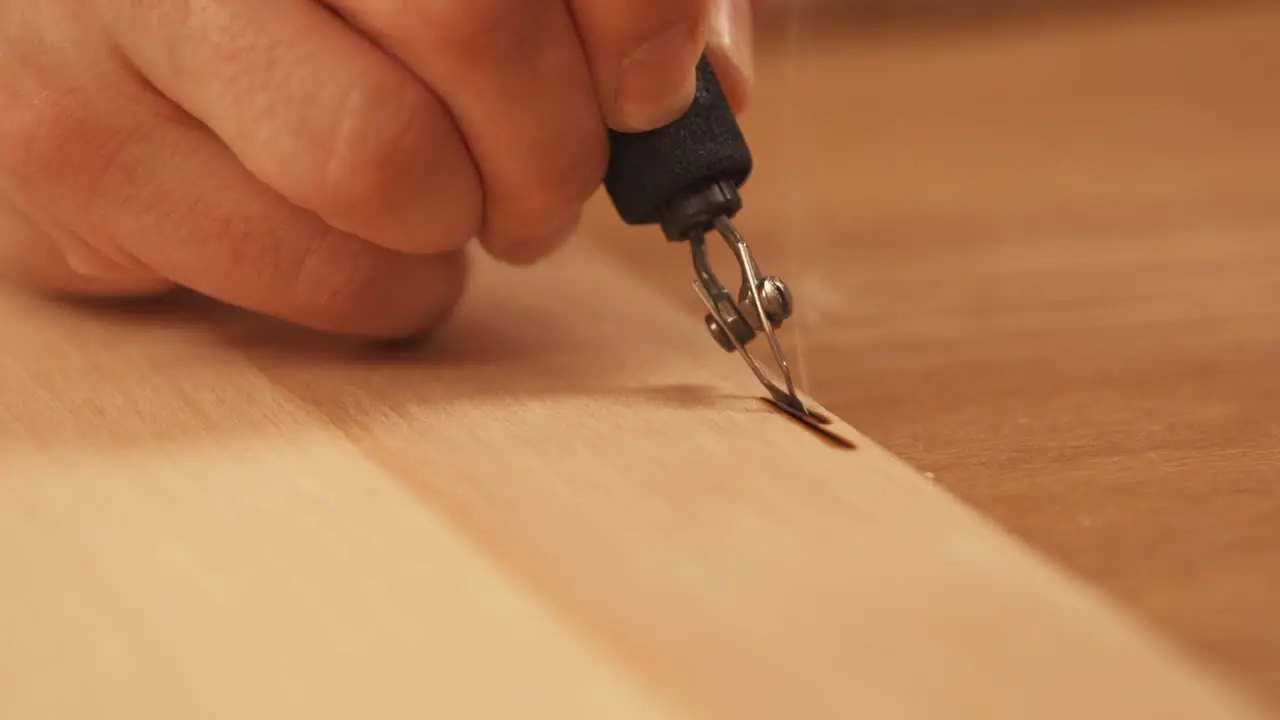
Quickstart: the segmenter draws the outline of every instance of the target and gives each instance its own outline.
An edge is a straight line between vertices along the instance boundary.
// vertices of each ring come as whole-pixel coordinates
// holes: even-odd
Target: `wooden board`
[[[758,99],[745,120],[758,162],[741,222],[766,270],[785,276],[795,290],[797,317],[787,332],[806,386],[836,412],[1019,536],[1111,594],[1210,664],[1267,695],[1280,713],[1280,387],[1280,98],[1280,2],[1245,8],[1230,5],[965,30],[880,33],[807,21],[760,59]],[[591,235],[646,282],[677,299],[686,297],[685,280],[645,233],[625,233],[605,207],[590,222]]]
[[[709,342],[697,321],[586,250],[573,250],[531,273],[482,265],[476,288],[455,323],[428,348],[393,355],[357,353],[247,317],[200,307],[87,311],[10,295],[0,296],[0,332],[13,339],[0,361],[0,715],[9,720],[58,718],[377,717],[663,718],[1238,718],[1260,716],[1251,706],[1090,589],[1059,571],[862,435],[856,452],[837,451],[760,406],[750,374]]]

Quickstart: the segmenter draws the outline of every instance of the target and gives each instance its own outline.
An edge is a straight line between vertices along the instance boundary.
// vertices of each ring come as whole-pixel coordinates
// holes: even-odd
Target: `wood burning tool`
[[[610,160],[605,179],[605,188],[623,221],[631,225],[659,224],[669,242],[689,242],[695,279],[692,285],[709,312],[703,319],[711,335],[724,351],[739,353],[774,401],[799,419],[821,423],[821,416],[808,411],[798,396],[785,355],[775,332],[792,313],[792,297],[785,283],[777,277],[761,275],[747,243],[731,221],[743,207],[739,190],[752,172],[753,158],[708,58],[704,54],[697,66],[697,89],[691,106],[680,118],[663,127],[643,133],[610,132]],[[738,263],[741,280],[736,299],[714,274],[707,253],[707,235],[716,233],[726,242]],[[772,380],[747,347],[763,332],[782,377],[785,389]]]

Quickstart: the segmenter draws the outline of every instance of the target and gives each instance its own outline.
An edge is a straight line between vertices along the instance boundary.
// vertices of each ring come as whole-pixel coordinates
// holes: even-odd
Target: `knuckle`
[[[22,93],[14,83],[6,83],[2,105],[7,111],[0,113],[0,164],[6,173],[19,183],[45,179],[49,173],[65,167],[72,158],[74,138],[83,136],[85,129],[77,116],[67,109],[74,106],[53,92]]]
[[[643,10],[638,11],[639,17],[633,25],[642,36],[636,39],[642,41],[667,32],[677,32],[682,30],[690,36],[695,37],[705,31],[710,19],[710,2],[688,2],[684,0],[667,0],[643,5]]]
[[[314,240],[305,252],[287,258],[278,258],[272,273],[274,281],[284,291],[289,313],[330,323],[352,323],[366,306],[364,299],[376,282],[376,269],[370,262],[371,254],[358,241],[336,230],[328,230]]]
[[[87,89],[82,78],[75,78],[76,69],[65,66],[65,58],[47,44],[52,32],[61,36],[75,35],[69,25],[77,20],[63,3],[0,3],[0,7],[16,6],[0,15],[0,169],[11,178],[22,183],[36,181],[43,185],[74,181],[87,170],[94,171],[102,155],[110,153],[114,138],[108,127],[104,126],[92,100],[95,92],[110,93],[108,88]]]
[[[306,253],[292,258],[283,274],[288,296],[281,311],[291,319],[325,331],[368,336],[395,337],[416,332],[434,324],[459,298],[466,274],[461,253],[416,262],[393,260],[387,255],[351,237],[335,231],[318,238]],[[433,272],[423,273],[423,262],[432,263]]]
[[[489,236],[518,237],[536,236],[557,232],[565,225],[567,219],[578,213],[603,182],[608,159],[608,142],[604,124],[595,117],[590,123],[574,124],[574,128],[556,134],[556,140],[532,144],[535,149],[517,166],[508,167],[506,173],[488,175],[485,202],[487,212],[482,232]]]
[[[422,232],[430,237],[431,243],[425,250],[436,253],[452,251],[463,247],[476,235],[483,220],[484,199],[479,180],[473,173],[463,178],[455,178],[449,187],[441,187],[436,195],[437,201],[431,204],[431,229],[421,228]]]
[[[687,0],[654,0],[650,2],[623,2],[621,9],[603,4],[594,7],[585,20],[584,39],[597,59],[615,62],[625,59],[641,47],[658,38],[667,36],[685,38],[691,44],[705,38],[711,18],[709,2],[691,2]]]
[[[0,142],[0,173],[11,186],[24,193],[47,193],[56,192],[82,194],[97,192],[119,181],[118,157],[125,152],[134,138],[129,131],[107,120],[94,104],[43,73],[38,68],[26,66],[27,73],[3,73],[0,79]]]
[[[527,12],[514,12],[512,3],[501,0],[468,0],[464,2],[430,3],[418,20],[419,26],[444,55],[464,63],[477,59],[491,57],[509,45],[511,39],[521,35],[520,28],[528,22]]]
[[[577,133],[575,142],[558,147],[543,160],[543,171],[536,186],[542,188],[540,192],[526,194],[532,204],[524,211],[528,218],[527,224],[543,230],[550,230],[563,223],[565,216],[578,210],[598,189],[604,177],[608,159],[607,137],[601,128]]]
[[[368,29],[381,39],[410,41],[429,45],[438,56],[464,63],[478,57],[491,56],[503,46],[502,38],[513,35],[509,30],[516,30],[521,26],[525,13],[513,10],[513,4],[508,0],[469,0],[450,2],[416,2],[412,0],[383,0],[366,6],[363,13]],[[545,0],[524,0],[524,2],[545,2]]]
[[[428,160],[435,130],[431,117],[432,108],[428,97],[416,88],[405,84],[372,81],[352,89],[321,152],[323,170],[319,183],[317,204],[322,214],[344,223],[363,224],[386,210],[387,204],[402,196],[404,183],[421,172],[419,166]]]

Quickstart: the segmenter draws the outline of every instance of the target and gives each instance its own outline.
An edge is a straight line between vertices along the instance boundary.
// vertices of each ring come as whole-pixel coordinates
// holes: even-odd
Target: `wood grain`
[[[1276,66],[1274,12],[1123,27],[1077,28],[1022,38],[811,46],[761,68],[762,99],[748,122],[762,161],[744,221],[765,264],[791,279],[802,307],[791,339],[809,388],[831,408],[938,476],[941,486],[849,427],[860,449],[838,452],[758,404],[751,375],[704,337],[690,306],[684,253],[595,215],[581,244],[532,272],[481,265],[474,290],[452,325],[425,348],[362,353],[203,303],[93,310],[0,293],[0,609],[0,716],[6,720],[343,717],[572,718],[1246,718],[1265,714],[1212,668],[1203,668],[1150,626],[943,490],[949,487],[1255,687],[1264,688],[1274,649],[1275,545],[1276,321],[1275,100],[1260,91]]]
[[[774,44],[760,66],[758,99],[744,120],[759,161],[741,221],[766,269],[791,281],[799,313],[789,338],[808,388],[824,403],[1010,529],[1125,602],[1205,659],[1280,703],[1280,378],[1280,45],[1280,11],[1268,3],[1250,8],[1203,9],[965,31],[881,34],[801,25],[794,45]],[[588,223],[593,236],[665,294],[686,297],[675,261],[650,250],[645,233],[626,232],[603,210]]]
[[[385,717],[982,717],[1253,717],[1250,707],[1084,586],[1063,575],[864,437],[855,453],[832,449],[751,399],[753,379],[673,306],[583,250],[529,273],[482,266],[478,286],[454,325],[427,348],[395,354],[356,353],[235,314],[185,309],[90,312],[9,295],[0,298],[0,329],[23,340],[0,363],[0,566],[7,588],[0,596],[0,716],[14,720],[74,717],[350,717],[369,710]]]

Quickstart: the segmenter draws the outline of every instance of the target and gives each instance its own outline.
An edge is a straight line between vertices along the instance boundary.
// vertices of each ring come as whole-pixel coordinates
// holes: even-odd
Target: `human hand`
[[[400,337],[431,329],[449,314],[466,285],[466,246],[473,237],[495,258],[520,265],[535,262],[550,254],[574,230],[582,206],[600,185],[607,157],[607,128],[642,130],[663,125],[681,114],[692,98],[695,63],[707,44],[732,105],[741,110],[750,88],[750,2],[746,0],[218,0],[141,3],[104,0],[7,0],[0,4],[0,279],[45,291],[93,296],[146,296],[182,286],[230,304],[325,331],[371,337]]]

